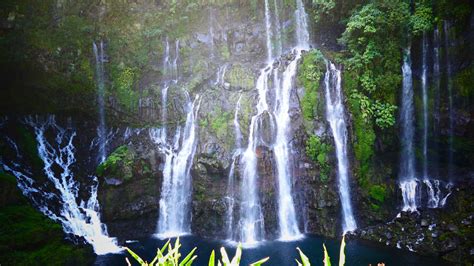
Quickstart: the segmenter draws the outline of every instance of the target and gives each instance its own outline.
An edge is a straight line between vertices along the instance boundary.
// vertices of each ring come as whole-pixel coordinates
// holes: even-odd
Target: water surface
[[[241,265],[247,265],[269,255],[270,259],[265,265],[296,265],[295,259],[299,257],[296,247],[300,247],[308,257],[313,265],[322,265],[323,255],[323,251],[322,244],[326,244],[333,265],[337,265],[340,241],[328,239],[313,235],[306,235],[303,239],[291,242],[269,241],[264,242],[257,247],[244,249]],[[387,247],[371,244],[356,240],[351,240],[346,242],[346,266],[355,265],[377,265],[378,262],[383,262],[388,266],[402,265],[403,266],[415,265],[420,266],[425,265],[436,266],[449,264],[438,258],[421,256],[415,253]],[[183,257],[194,247],[198,247],[196,254],[198,257],[193,266],[207,266],[210,253],[213,249],[217,252],[222,246],[226,247],[227,253],[233,255],[235,251],[235,247],[230,244],[223,241],[217,241],[209,240],[193,236],[185,236],[180,239],[182,243],[181,253]],[[161,247],[166,241],[161,240],[154,238],[147,238],[134,243],[130,243],[126,245],[147,261],[151,261],[156,254],[156,248]],[[110,255],[99,256],[96,261],[96,265],[126,265],[125,258],[125,254],[114,254]],[[133,260],[129,255],[129,261]]]

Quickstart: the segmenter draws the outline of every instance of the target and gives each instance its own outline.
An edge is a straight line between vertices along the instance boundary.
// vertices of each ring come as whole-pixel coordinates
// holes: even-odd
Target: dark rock
[[[454,233],[458,233],[459,231],[458,227],[457,226],[453,224],[449,224],[448,226],[448,230],[449,230]]]
[[[421,226],[423,227],[427,227],[429,224],[428,220],[426,219],[421,219]]]

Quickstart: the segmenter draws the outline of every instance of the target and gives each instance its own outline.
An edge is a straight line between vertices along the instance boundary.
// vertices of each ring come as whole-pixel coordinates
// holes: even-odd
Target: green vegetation
[[[341,242],[340,251],[339,266],[344,266],[346,261],[345,254],[345,239],[344,235]],[[301,260],[301,262],[300,263],[297,259],[296,261],[298,266],[311,266],[311,264],[309,260],[305,254],[300,250],[302,249],[296,248],[299,252]],[[325,245],[326,244],[323,244],[324,256],[324,266],[331,266],[331,261]]]
[[[153,260],[149,263],[145,261],[141,258],[138,255],[128,248],[125,248],[133,258],[142,266],[190,266],[197,257],[194,253],[196,251],[196,247],[189,253],[180,261],[181,255],[179,251],[181,245],[178,237],[176,240],[175,245],[170,244],[170,239],[161,249],[157,249],[157,254]],[[224,247],[221,248],[221,260],[218,260],[218,265],[231,266],[239,266],[242,254],[242,249],[240,244],[237,248],[235,256],[231,259],[228,256],[226,251]],[[208,266],[215,266],[215,254],[214,249],[211,253]],[[268,260],[268,257],[263,259],[256,262],[249,264],[252,266],[259,266]],[[130,261],[126,258],[128,265],[131,265]]]
[[[400,47],[404,47],[406,40],[406,29],[409,24],[410,15],[408,5],[402,1],[377,1],[366,5],[354,12],[350,18],[340,41],[346,45],[350,55],[346,60],[347,71],[353,72],[355,85],[348,93],[350,98],[360,102],[359,109],[363,118],[367,121],[372,120],[380,129],[387,129],[395,124],[395,115],[397,90],[394,88],[400,88],[402,80],[400,66],[402,53]]]
[[[229,132],[228,127],[229,123],[232,119],[232,113],[223,111],[221,107],[216,107],[216,108],[213,112],[210,118],[207,118],[210,120],[210,124],[211,128],[218,138],[222,140],[225,140],[225,138]]]
[[[110,174],[117,178],[122,178],[126,181],[131,179],[133,176],[133,169],[132,169],[134,161],[134,153],[125,145],[124,145],[117,148],[113,153],[108,156],[106,160],[99,165],[96,170],[97,175],[102,176],[107,175],[105,174]]]
[[[237,65],[233,65],[226,75],[226,79],[230,84],[231,86],[239,88],[243,88],[248,89],[253,88],[255,83],[254,78],[254,76],[250,69],[245,68],[241,65],[239,64],[235,64]]]
[[[385,186],[386,185],[371,185],[369,189],[369,195],[372,201],[373,201],[370,205],[372,210],[377,211],[380,209],[380,204],[384,203],[385,200],[387,196],[387,190]]]
[[[16,129],[18,134],[20,138],[18,142],[19,149],[24,152],[24,153],[32,164],[35,170],[42,170],[44,166],[43,162],[39,156],[37,145],[38,145],[35,135],[29,130],[24,126],[18,126]]]
[[[149,263],[144,260],[127,247],[126,249],[132,257],[137,262],[142,266],[190,266],[197,257],[194,253],[196,251],[196,247],[180,261],[181,255],[179,251],[181,245],[178,238],[177,238],[174,246],[170,243],[170,239],[161,249],[157,249],[157,254],[153,260]],[[242,254],[242,248],[240,244],[237,247],[236,253],[232,259],[228,257],[227,253],[224,247],[220,248],[221,259],[217,261],[217,265],[228,266],[239,266]],[[308,258],[299,247],[297,248],[301,261],[296,260],[298,266],[312,266]],[[340,247],[339,264],[341,266],[345,265],[346,260],[345,253],[345,237],[343,236]],[[330,266],[331,262],[325,245],[323,243],[324,255],[324,266]],[[208,266],[215,266],[216,259],[214,249],[210,255]],[[269,256],[251,264],[249,266],[260,266],[269,260]],[[128,265],[131,265],[130,261],[126,258]]]
[[[311,135],[306,142],[306,152],[307,156],[315,162],[317,162],[320,169],[320,179],[324,182],[328,180],[331,169],[330,165],[328,161],[328,153],[332,151],[332,146],[326,143],[321,141],[319,137],[315,135]]]
[[[78,263],[83,265],[88,263],[87,256],[93,255],[76,248],[71,244],[66,243],[64,239],[64,234],[60,225],[55,223],[33,208],[26,205],[17,205],[5,207],[0,209],[0,252],[0,260],[7,265],[62,265],[66,262],[73,263]]]
[[[114,83],[114,90],[115,95],[120,103],[124,106],[125,110],[129,111],[133,111],[136,109],[138,101],[138,94],[133,88],[135,83],[136,75],[135,71],[129,67],[121,67],[118,72],[115,76]]]
[[[37,210],[30,206],[27,200],[21,193],[17,186],[16,178],[4,172],[0,172],[0,260],[2,264],[9,265],[85,265],[90,263],[93,256],[92,249],[88,248],[79,248],[64,240],[65,236],[60,225],[52,221]]]
[[[325,70],[325,63],[323,54],[318,50],[313,50],[303,56],[302,65],[301,63],[298,76],[299,82],[304,86],[305,92],[301,101],[301,107],[304,120],[310,121],[316,117],[317,117],[318,105],[318,92],[321,78]]]
[[[459,93],[462,97],[471,98],[474,96],[474,66],[465,69],[460,72],[455,76],[454,81],[454,87],[458,89]]]

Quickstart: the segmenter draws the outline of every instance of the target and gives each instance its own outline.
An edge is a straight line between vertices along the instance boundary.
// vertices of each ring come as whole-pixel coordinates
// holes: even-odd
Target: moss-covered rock
[[[160,169],[162,162],[161,155],[154,150],[155,146],[151,143],[147,146],[135,145],[133,141],[131,144],[119,147],[98,167],[97,171],[100,179],[98,197],[101,206],[103,222],[107,224],[109,234],[116,237],[122,242],[126,239],[144,237],[154,233],[156,229],[156,222],[158,218],[159,200],[162,183],[162,173]]]
[[[319,90],[320,88],[320,82],[326,68],[325,64],[324,57],[320,50],[315,49],[303,55],[303,58],[299,67],[298,75],[298,79],[300,83],[304,88],[304,94],[301,100],[301,106],[303,118],[310,121],[316,118],[321,114],[321,110],[323,110],[324,102],[319,100],[322,94]]]
[[[119,147],[107,157],[105,161],[100,164],[97,168],[96,172],[99,177],[113,178],[125,182],[131,180],[133,177],[133,169],[135,157],[135,152],[129,147],[124,145]]]

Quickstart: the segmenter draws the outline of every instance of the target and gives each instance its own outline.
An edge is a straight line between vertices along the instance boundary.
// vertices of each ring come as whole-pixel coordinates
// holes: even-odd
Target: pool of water
[[[306,235],[303,239],[291,242],[271,241],[266,241],[255,247],[244,249],[242,258],[241,265],[247,265],[260,259],[269,256],[270,260],[263,265],[296,265],[295,259],[299,259],[299,255],[296,249],[298,246],[308,257],[313,265],[322,265],[323,257],[323,243],[325,243],[333,265],[338,265],[339,251],[340,241],[328,239],[313,235]],[[401,266],[417,265],[415,266],[426,265],[434,266],[441,265],[448,265],[448,263],[438,258],[421,256],[415,253],[395,249],[363,242],[356,240],[351,240],[346,242],[346,265],[376,265],[380,262],[384,262],[388,266],[403,265]],[[236,249],[234,245],[221,241],[209,240],[190,235],[179,238],[183,246],[180,250],[183,257],[196,246],[197,248],[196,255],[198,256],[193,266],[208,266],[208,262],[209,256],[212,250],[218,251],[222,246],[226,247],[227,253],[232,257]],[[162,246],[167,241],[154,238],[148,238],[125,244],[145,260],[150,261],[155,257],[157,248]],[[111,254],[97,257],[95,265],[126,265],[125,258],[128,254]],[[128,256],[130,261],[134,260]]]

